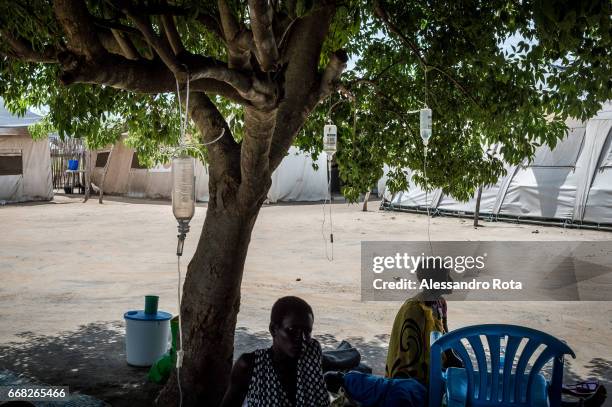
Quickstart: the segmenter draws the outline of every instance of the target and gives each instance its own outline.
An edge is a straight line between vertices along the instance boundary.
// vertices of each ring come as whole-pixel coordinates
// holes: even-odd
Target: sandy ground
[[[51,203],[0,206],[0,368],[27,374],[48,383],[70,385],[72,389],[95,395],[114,405],[126,405],[125,398],[136,399],[147,405],[157,388],[143,383],[146,370],[125,366],[123,312],[142,308],[144,294],[160,294],[160,309],[176,313],[176,227],[169,203],[109,198],[100,206],[95,199],[84,204],[77,198],[58,196]],[[365,240],[426,240],[426,216],[379,211],[377,202],[370,202],[370,212],[361,212],[359,205],[333,204],[334,244],[334,262],[326,260],[322,232],[322,208],[320,204],[302,205],[270,205],[263,208],[254,230],[242,286],[242,302],[236,339],[236,354],[268,343],[267,329],[270,306],[276,298],[289,294],[301,296],[312,304],[315,311],[315,333],[327,347],[347,338],[362,351],[365,360],[379,373],[383,369],[388,337],[398,302],[360,302],[360,241]],[[612,302],[452,302],[449,306],[450,329],[478,323],[507,323],[523,325],[546,331],[566,341],[577,352],[577,359],[569,362],[566,379],[597,377],[612,389]],[[467,219],[435,218],[430,221],[432,240],[610,240],[612,245],[612,233],[504,223],[485,223],[485,227],[475,230]],[[191,258],[207,208],[198,206],[185,247],[185,260]]]

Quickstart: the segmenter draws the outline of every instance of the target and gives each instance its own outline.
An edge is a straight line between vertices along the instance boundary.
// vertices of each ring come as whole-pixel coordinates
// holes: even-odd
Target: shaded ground
[[[36,378],[43,383],[69,386],[71,393],[80,393],[89,395],[104,401],[113,406],[139,407],[140,406],[151,406],[161,386],[146,381],[148,369],[129,366],[125,362],[124,336],[125,332],[122,322],[93,323],[83,326],[74,332],[64,332],[57,336],[38,336],[30,332],[24,332],[18,336],[26,341],[0,345],[0,366],[9,367],[17,374]],[[346,338],[362,354],[362,361],[374,369],[374,373],[383,374],[387,349],[388,335],[382,335],[370,341],[358,336]],[[235,341],[235,358],[242,353],[271,345],[271,338],[267,331],[251,332],[245,327],[237,327]],[[598,377],[608,389],[612,389],[612,361],[602,358],[595,358],[587,365],[594,377]],[[342,339],[329,335],[315,335],[325,349],[335,348]],[[565,383],[571,383],[583,379],[573,371],[571,361],[568,361],[565,373]]]
[[[76,198],[57,197],[53,203],[0,206],[0,368],[28,375],[48,384],[63,385],[106,401],[114,406],[148,406],[159,388],[145,382],[147,370],[129,367],[125,362],[123,312],[132,309],[142,309],[144,294],[160,294],[160,308],[173,313],[176,309],[176,228],[168,202],[113,199],[100,206],[95,199],[83,205]],[[269,344],[267,330],[270,306],[280,296],[292,294],[305,298],[315,309],[315,334],[324,346],[333,347],[342,340],[348,340],[361,351],[365,361],[379,373],[383,372],[389,331],[399,303],[360,301],[360,241],[365,240],[423,240],[426,235],[426,216],[376,211],[377,205],[372,202],[370,212],[362,213],[359,206],[333,204],[335,245],[333,263],[324,258],[321,205],[276,205],[264,207],[256,225],[246,265],[236,340],[236,355]],[[566,341],[576,352],[578,359],[567,364],[567,380],[597,377],[612,391],[612,302],[452,302],[448,308],[451,328],[481,323],[509,323],[523,325],[546,331]],[[612,240],[610,233],[485,222],[486,227],[474,231],[469,220],[435,217],[431,222],[432,240]],[[205,206],[198,206],[185,247],[185,260],[191,257],[203,222]]]

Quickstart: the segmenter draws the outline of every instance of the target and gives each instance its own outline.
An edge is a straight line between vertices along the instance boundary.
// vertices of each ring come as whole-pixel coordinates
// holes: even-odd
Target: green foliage
[[[351,58],[351,70],[343,75],[342,84],[353,94],[354,100],[335,94],[315,108],[294,144],[317,155],[321,151],[322,127],[329,119],[339,127],[339,150],[336,157],[347,198],[355,200],[381,177],[384,164],[390,166],[388,186],[393,191],[407,188],[404,169],[412,169],[414,180],[423,187],[439,188],[460,199],[469,199],[477,186],[493,183],[504,172],[503,161],[516,164],[532,156],[537,145],[553,145],[566,134],[565,121],[569,116],[584,119],[593,115],[605,100],[612,99],[611,2],[605,1],[536,0],[519,2],[494,0],[407,2],[403,0],[385,0],[380,4],[402,37],[390,31],[375,14],[371,0],[348,0],[339,4],[321,53],[321,70],[327,62],[330,53],[344,46]],[[62,88],[57,80],[58,68],[52,65],[31,64],[0,57],[0,93],[11,111],[23,114],[28,106],[46,106],[51,110],[47,118],[32,130],[36,137],[44,137],[45,132],[55,130],[62,136],[84,137],[91,149],[114,143],[122,133],[128,133],[127,143],[137,149],[141,161],[149,165],[167,159],[168,147],[178,144],[179,118],[174,94],[142,95],[84,83]],[[0,2],[0,26],[29,40],[36,51],[65,42],[54,18],[51,0]],[[189,11],[175,20],[187,50],[225,60],[227,56],[223,42],[196,20],[202,12],[217,12],[217,1],[186,0],[178,3]],[[419,136],[419,115],[408,113],[427,105],[433,110],[434,134],[430,141],[425,180],[423,144]],[[315,0],[292,0],[273,3],[276,11],[294,20],[308,15],[320,4]],[[214,101],[224,116],[235,115],[229,127],[238,142],[244,134],[243,108],[217,96]],[[228,4],[242,25],[248,26],[248,8],[243,1],[231,0]],[[105,14],[104,1],[89,0],[88,5],[98,18]],[[207,150],[194,141],[189,153],[205,159]],[[482,147],[496,146],[499,154],[487,153]],[[0,55],[7,52],[7,44],[0,39]],[[198,141],[198,134],[191,126],[188,132]]]
[[[296,142],[305,149],[320,153],[323,124],[330,118],[339,128],[339,149],[337,160],[347,198],[355,200],[379,179],[384,163],[392,167],[387,184],[391,191],[407,189],[404,168],[413,169],[413,179],[422,187],[439,188],[459,199],[468,200],[478,186],[491,184],[504,173],[503,160],[515,165],[532,156],[537,145],[547,144],[553,147],[566,133],[565,120],[569,117],[585,119],[593,115],[604,101],[612,98],[612,69],[609,2],[538,1],[534,2],[479,1],[461,2],[434,1],[425,3],[396,0],[381,2],[391,21],[407,40],[403,40],[372,15],[361,20],[361,28],[346,46],[355,64],[354,69],[343,76],[343,82],[355,97],[354,103],[347,99],[336,106],[328,118],[328,110],[340,97],[335,96],[318,107]],[[420,108],[427,104],[433,111],[433,135],[429,145],[426,180],[424,176],[424,150],[419,134],[419,115],[406,113]],[[500,154],[486,154],[482,147],[497,146]],[[410,45],[414,46],[426,65],[421,62]],[[355,125],[352,118],[356,111]]]

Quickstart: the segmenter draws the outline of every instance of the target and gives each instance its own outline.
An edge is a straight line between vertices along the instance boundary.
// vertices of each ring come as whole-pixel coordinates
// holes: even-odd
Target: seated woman
[[[272,308],[269,329],[274,342],[270,348],[260,349],[241,355],[233,367],[229,386],[222,402],[222,407],[241,407],[246,400],[247,407],[314,407],[329,406],[329,396],[326,389],[321,368],[321,348],[318,342],[311,338],[314,316],[312,308],[303,300],[297,297],[289,296],[278,299]]]
[[[434,330],[443,333],[448,332],[447,315],[447,305],[443,295],[450,294],[452,290],[443,289],[439,290],[431,288],[423,291],[405,301],[398,311],[392,329],[388,350],[385,377],[370,375],[357,372],[350,372],[345,375],[339,374],[332,374],[325,376],[330,391],[335,392],[341,385],[351,400],[365,407],[417,407],[426,405],[429,365],[430,335]],[[419,281],[428,280],[441,283],[453,281],[449,269],[433,265],[429,267],[420,266],[415,273]],[[444,353],[443,367],[461,366],[461,362],[451,351]]]
[[[450,270],[433,263],[429,268],[421,265],[416,269],[416,276],[420,283],[425,280],[429,282],[428,288],[420,292],[413,297],[406,300],[399,310],[395,318],[390,338],[385,373],[386,378],[410,378],[419,380],[422,384],[427,384],[429,377],[430,337],[432,332],[437,331],[443,334],[448,332],[447,309],[447,303],[443,296],[452,293],[452,288],[434,288],[436,283],[453,283]],[[443,355],[443,367],[461,366],[461,362],[450,350]]]

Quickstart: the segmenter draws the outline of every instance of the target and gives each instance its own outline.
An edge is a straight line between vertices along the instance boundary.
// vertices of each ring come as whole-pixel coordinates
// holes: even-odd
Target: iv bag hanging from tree
[[[195,211],[195,192],[194,169],[194,159],[191,157],[175,157],[172,161],[172,178],[173,182],[172,191],[172,199],[173,213],[177,220],[189,222],[193,216]]]
[[[420,109],[420,134],[422,139],[425,146],[427,146],[429,140],[432,135],[432,110],[428,108]]]
[[[337,128],[334,124],[329,124],[324,126],[323,149],[330,159],[336,153],[337,149]]]

